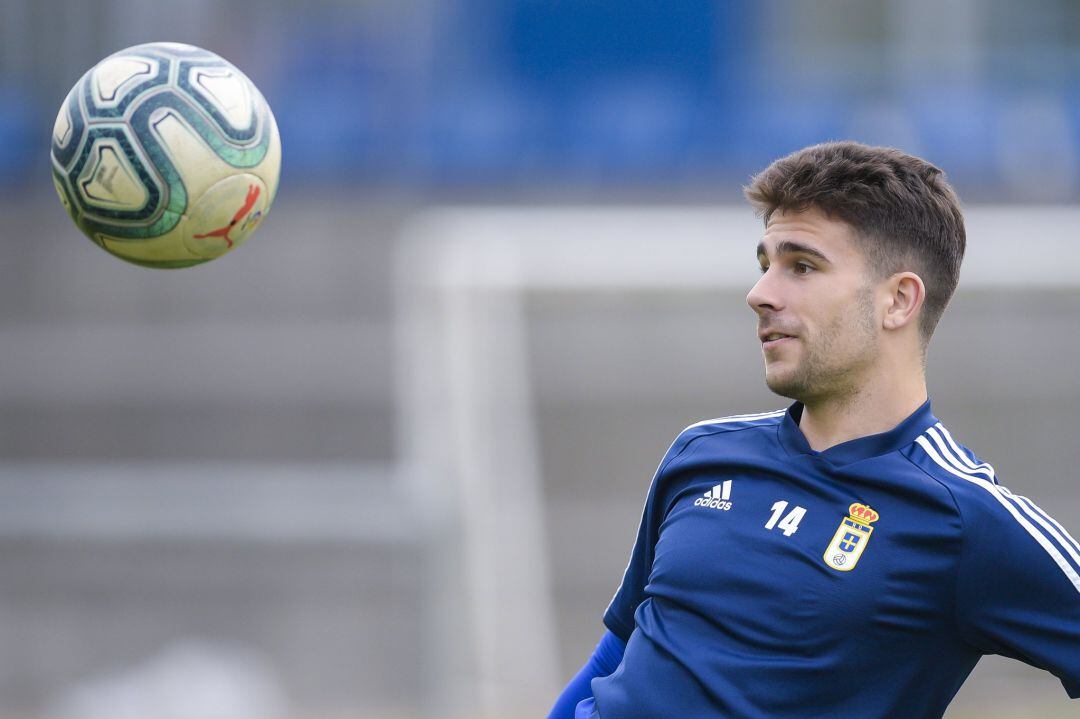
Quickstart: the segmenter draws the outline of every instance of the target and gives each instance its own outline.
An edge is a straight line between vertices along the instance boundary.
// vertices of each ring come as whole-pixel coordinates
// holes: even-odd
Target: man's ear
[[[889,303],[886,309],[883,325],[885,329],[897,330],[917,321],[920,311],[925,301],[925,287],[920,277],[912,272],[902,272],[892,275],[887,281]]]

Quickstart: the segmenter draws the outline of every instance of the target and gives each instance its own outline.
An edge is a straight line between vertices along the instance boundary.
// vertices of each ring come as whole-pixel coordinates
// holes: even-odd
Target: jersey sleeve
[[[978,510],[964,513],[964,534],[958,575],[957,608],[958,627],[965,640],[983,653],[1007,656],[1048,671],[1059,678],[1071,698],[1080,698],[1080,546],[1060,524],[1030,501],[998,485],[986,486]]]
[[[625,643],[635,628],[634,614],[645,597],[645,590],[652,567],[655,547],[666,508],[662,506],[661,491],[665,472],[679,455],[685,450],[693,436],[689,431],[684,431],[676,439],[663,458],[650,484],[632,552],[621,583],[604,615],[604,625]]]

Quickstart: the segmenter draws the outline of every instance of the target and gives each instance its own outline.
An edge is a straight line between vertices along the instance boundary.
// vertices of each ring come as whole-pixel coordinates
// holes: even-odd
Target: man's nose
[[[749,291],[746,298],[747,304],[758,314],[768,311],[778,311],[783,309],[783,304],[777,284],[771,271],[766,271]]]

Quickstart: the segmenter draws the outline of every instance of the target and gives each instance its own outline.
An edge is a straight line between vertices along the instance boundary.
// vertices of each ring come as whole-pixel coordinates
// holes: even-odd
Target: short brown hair
[[[879,279],[901,271],[913,271],[923,279],[927,292],[919,324],[924,342],[928,342],[957,285],[967,238],[958,197],[940,169],[925,161],[892,148],[872,147],[846,140],[810,146],[778,160],[754,177],[743,192],[767,224],[776,211],[800,211],[815,208],[851,226],[862,241],[869,266]]]

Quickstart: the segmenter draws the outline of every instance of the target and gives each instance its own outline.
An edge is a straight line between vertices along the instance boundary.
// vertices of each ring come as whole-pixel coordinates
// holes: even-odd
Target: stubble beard
[[[858,379],[867,367],[875,364],[879,351],[874,314],[874,292],[872,287],[866,287],[859,294],[852,306],[851,312],[838,315],[814,337],[799,336],[798,341],[803,343],[804,354],[798,365],[786,373],[769,372],[766,366],[766,384],[774,393],[809,405],[824,400],[844,400],[858,394],[860,387]]]

